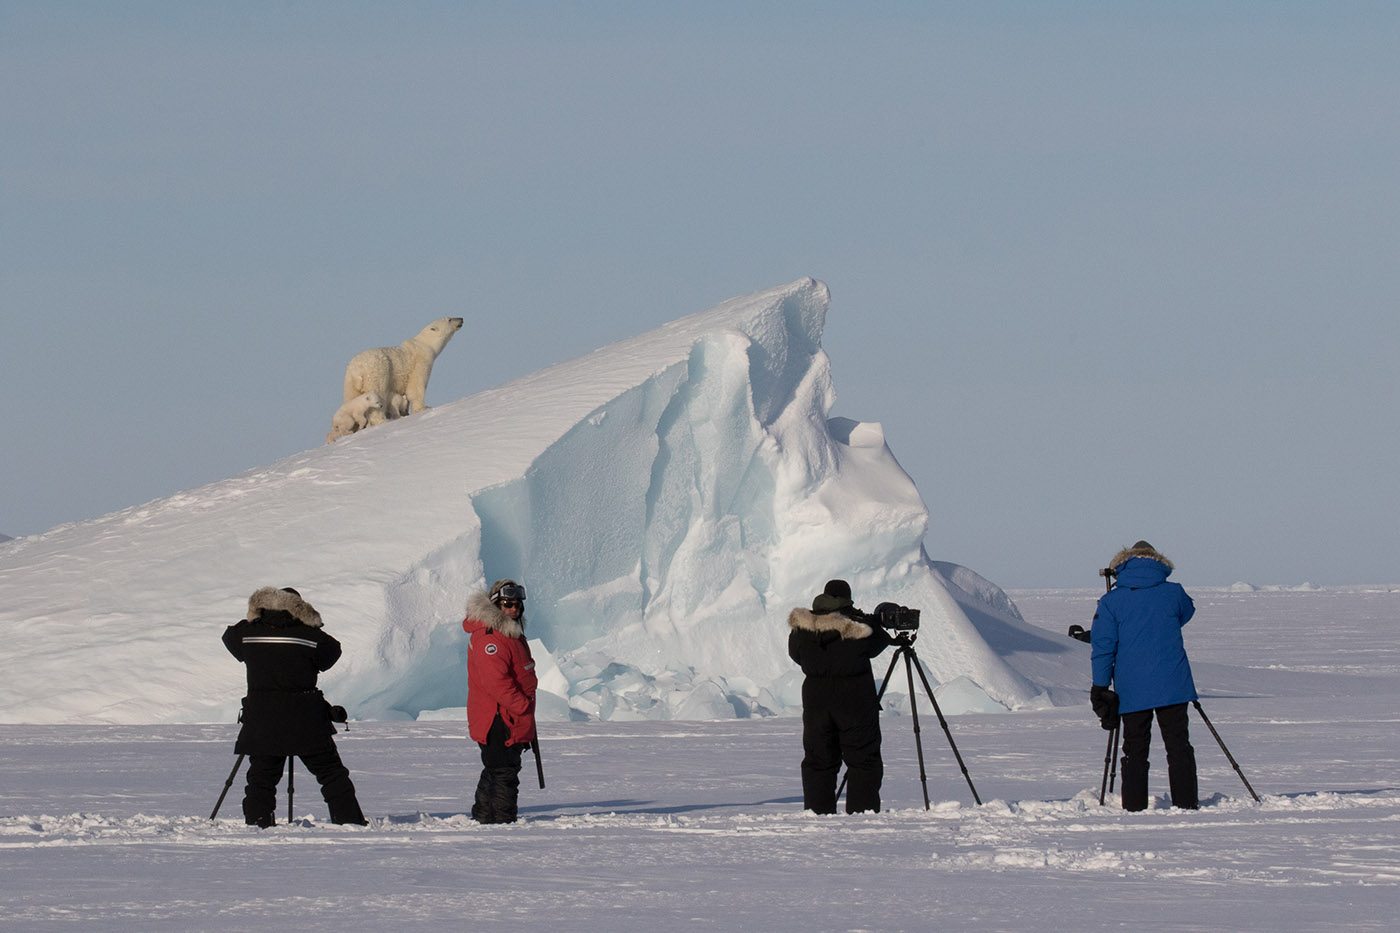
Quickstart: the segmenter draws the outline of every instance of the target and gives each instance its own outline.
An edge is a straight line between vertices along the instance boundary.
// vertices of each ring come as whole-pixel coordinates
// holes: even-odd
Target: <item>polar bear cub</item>
[[[434,362],[453,335],[463,326],[463,317],[444,317],[431,322],[415,336],[395,347],[380,347],[360,352],[349,361],[345,373],[343,399],[346,403],[369,392],[389,401],[389,406],[397,413],[405,414],[424,410],[426,389]],[[399,406],[397,396],[402,396],[405,404]]]
[[[326,443],[332,443],[340,438],[356,432],[367,427],[383,423],[387,419],[384,400],[379,394],[371,392],[358,395],[342,404],[333,416],[332,427],[326,438]]]

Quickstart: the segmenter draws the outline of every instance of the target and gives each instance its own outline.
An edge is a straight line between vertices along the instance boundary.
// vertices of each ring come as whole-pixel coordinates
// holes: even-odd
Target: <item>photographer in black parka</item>
[[[333,823],[367,824],[356,797],[355,788],[333,742],[332,708],[316,686],[318,674],[332,667],[342,654],[339,641],[324,632],[320,614],[292,588],[264,587],[250,596],[247,619],[225,629],[222,639],[229,652],[246,666],[248,693],[242,701],[241,728],[234,751],[250,758],[243,808],[247,824],[268,827],[274,825],[275,793],[288,756],[297,756],[316,777]]]
[[[836,814],[837,775],[843,759],[848,769],[847,813],[879,810],[883,769],[877,691],[870,661],[892,643],[882,627],[867,622],[865,615],[854,607],[849,583],[832,579],[814,600],[811,611],[798,607],[789,614],[789,654],[806,676],[802,687],[804,757],[801,768],[805,809],[822,814]]]

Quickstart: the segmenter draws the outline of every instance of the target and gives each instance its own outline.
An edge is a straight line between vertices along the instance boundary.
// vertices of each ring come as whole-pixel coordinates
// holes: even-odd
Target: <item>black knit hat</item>
[[[840,579],[833,579],[828,581],[825,585],[823,593],[828,596],[848,600],[852,600],[852,591],[848,582]]]

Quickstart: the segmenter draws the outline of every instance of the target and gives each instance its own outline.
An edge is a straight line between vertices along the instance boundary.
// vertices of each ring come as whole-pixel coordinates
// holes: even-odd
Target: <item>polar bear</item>
[[[408,404],[401,410],[404,414],[424,410],[426,388],[434,362],[452,336],[463,326],[463,317],[443,317],[432,322],[412,338],[395,347],[382,347],[363,351],[354,356],[347,365],[344,382],[343,400],[347,402],[365,393],[373,393],[393,402],[396,395],[404,396]]]
[[[361,429],[383,423],[387,417],[383,399],[379,394],[371,392],[358,395],[342,404],[333,417],[331,430],[326,437],[326,443],[332,443],[340,438],[356,432]]]

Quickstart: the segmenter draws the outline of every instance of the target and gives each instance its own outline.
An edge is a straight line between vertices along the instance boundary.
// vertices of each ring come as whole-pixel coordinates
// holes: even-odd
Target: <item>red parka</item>
[[[468,690],[467,707],[469,734],[474,741],[484,745],[495,715],[500,715],[508,730],[507,746],[535,740],[535,697],[537,682],[534,665],[521,623],[508,617],[490,600],[485,592],[477,592],[469,599],[463,629],[471,636],[467,657]]]

